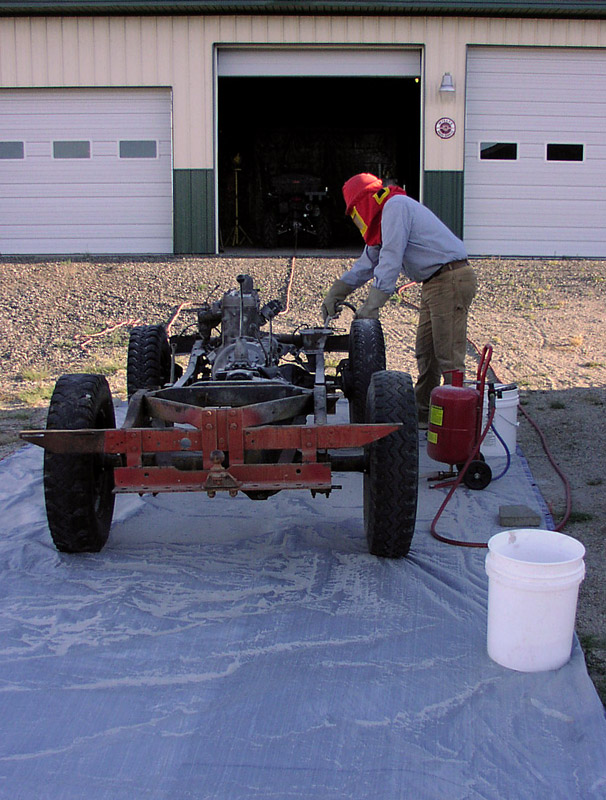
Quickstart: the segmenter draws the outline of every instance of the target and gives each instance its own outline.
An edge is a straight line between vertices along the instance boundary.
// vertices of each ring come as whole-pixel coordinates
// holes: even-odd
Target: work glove
[[[321,313],[324,324],[328,317],[334,317],[337,313],[336,304],[344,299],[356,289],[340,279],[337,279],[330,288],[321,305]]]
[[[378,289],[374,286],[371,286],[368,296],[365,302],[357,311],[355,315],[356,318],[374,319],[378,319],[379,315],[379,310],[389,299],[391,295]]]

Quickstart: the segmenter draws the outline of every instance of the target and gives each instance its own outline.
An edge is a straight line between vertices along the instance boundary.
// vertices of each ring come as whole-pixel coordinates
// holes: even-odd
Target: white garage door
[[[419,76],[421,67],[421,53],[419,49],[390,48],[362,49],[321,48],[309,47],[301,49],[293,48],[250,48],[223,48],[218,51],[218,73],[220,77],[331,76],[357,76],[386,77]]]
[[[471,48],[468,52],[465,163],[465,240],[470,254],[606,257],[606,96],[604,89],[606,70],[606,51],[550,48]]]
[[[172,253],[172,132],[170,90],[122,89],[31,90],[0,91],[0,251],[2,255],[27,254]]]

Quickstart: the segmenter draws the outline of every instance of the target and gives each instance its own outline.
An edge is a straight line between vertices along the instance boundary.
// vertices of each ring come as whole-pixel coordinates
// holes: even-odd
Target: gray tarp
[[[453,547],[432,539],[428,528],[446,490],[431,490],[421,477],[419,518],[410,558],[398,562],[368,556],[362,523],[361,475],[338,475],[343,490],[313,500],[308,492],[284,492],[264,502],[197,495],[120,496],[109,543],[99,555],[65,556],[54,550],[46,525],[41,482],[42,451],[30,446],[0,463],[2,633],[0,644],[0,796],[12,800],[161,800],[256,800],[366,800],[488,798],[525,800],[606,798],[606,720],[576,641],[571,661],[558,671],[526,675],[497,666],[485,653],[487,581],[484,569],[485,551]],[[486,540],[496,531],[499,505],[520,502],[544,511],[523,459],[518,453],[507,475],[479,493],[459,488],[437,527],[446,536]],[[437,468],[422,452],[422,473]]]

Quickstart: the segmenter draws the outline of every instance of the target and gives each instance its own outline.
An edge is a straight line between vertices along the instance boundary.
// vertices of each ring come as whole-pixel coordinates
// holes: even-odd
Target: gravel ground
[[[479,277],[479,291],[470,315],[469,338],[479,348],[488,343],[494,347],[492,366],[499,381],[518,383],[522,411],[517,438],[557,522],[567,517],[564,532],[581,540],[586,548],[587,575],[580,592],[577,629],[585,650],[591,676],[606,701],[606,580],[603,573],[606,553],[606,444],[606,329],[603,323],[606,294],[606,261],[492,259],[473,261]],[[285,257],[62,260],[42,262],[32,260],[0,261],[2,288],[0,295],[0,459],[19,447],[18,430],[43,426],[47,404],[56,378],[64,372],[99,372],[107,375],[114,396],[125,400],[126,357],[129,329],[134,324],[163,322],[175,317],[174,331],[193,321],[186,304],[196,304],[235,285],[235,276],[242,271],[252,274],[264,300],[278,298],[288,307],[275,324],[278,330],[289,332],[302,323],[316,323],[322,295],[352,260],[345,258],[296,258]],[[405,286],[380,313],[387,341],[388,367],[416,373],[413,351],[419,288]],[[556,472],[534,427],[526,420],[526,413],[538,424],[563,478]],[[475,351],[470,345],[469,372],[476,373]],[[565,481],[570,485],[571,509],[567,512]],[[365,293],[362,289],[349,299],[359,302]],[[344,311],[341,324],[346,331],[350,320]]]

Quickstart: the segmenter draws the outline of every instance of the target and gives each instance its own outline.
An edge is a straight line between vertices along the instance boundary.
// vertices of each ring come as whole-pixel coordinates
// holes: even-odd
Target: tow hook
[[[217,490],[228,490],[230,497],[236,497],[241,483],[236,480],[223,466],[225,455],[223,451],[219,450],[215,450],[209,455],[212,462],[204,487],[209,498],[215,498]]]

